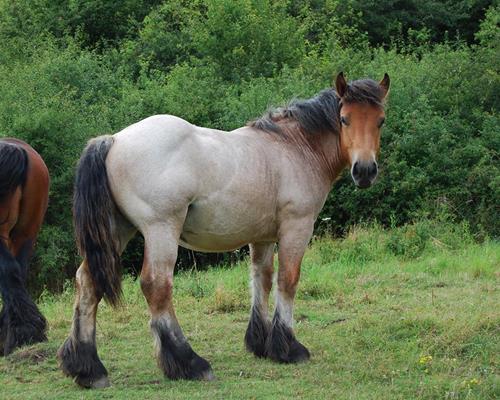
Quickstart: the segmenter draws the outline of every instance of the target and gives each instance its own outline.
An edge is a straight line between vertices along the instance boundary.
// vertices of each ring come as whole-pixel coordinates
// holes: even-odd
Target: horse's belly
[[[203,252],[223,252],[236,250],[244,246],[249,241],[238,241],[233,238],[215,237],[212,235],[198,235],[190,233],[182,234],[179,243],[183,247],[192,250]]]
[[[275,213],[265,211],[248,203],[243,207],[230,207],[223,204],[206,204],[200,203],[192,205],[187,214],[180,240],[180,244],[184,247],[198,251],[211,252],[231,251],[253,242],[266,242],[276,241]]]

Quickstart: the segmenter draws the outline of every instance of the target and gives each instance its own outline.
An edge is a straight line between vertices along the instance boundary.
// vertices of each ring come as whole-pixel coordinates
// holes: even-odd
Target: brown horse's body
[[[21,140],[10,138],[0,139],[0,161],[2,168],[0,176],[0,287],[2,295],[3,307],[0,317],[0,355],[8,354],[17,347],[26,344],[45,340],[45,321],[30,298],[25,288],[27,273],[27,264],[30,257],[47,208],[49,187],[49,173],[43,160],[33,148]]]
[[[0,143],[7,143],[18,146],[26,150],[28,157],[28,171],[24,187],[17,187],[13,192],[0,202],[0,235],[12,254],[17,257],[22,247],[26,241],[30,241],[34,242],[41,227],[48,203],[49,181],[49,175],[48,170],[41,156],[30,146],[26,143],[18,139],[8,138],[0,140]]]

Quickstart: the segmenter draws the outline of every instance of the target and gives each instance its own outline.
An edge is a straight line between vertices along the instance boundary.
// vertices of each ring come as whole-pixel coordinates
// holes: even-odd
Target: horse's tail
[[[85,259],[93,280],[94,286],[98,294],[103,296],[110,304],[115,306],[119,303],[121,295],[121,267],[117,239],[114,234],[116,221],[115,216],[117,209],[110,190],[105,161],[114,140],[112,136],[106,135],[91,140],[83,152],[77,168],[74,193],[73,214],[77,245],[80,253]]]
[[[25,149],[15,144],[4,142],[0,142],[0,201],[4,199],[8,194],[13,192],[16,188],[25,184],[28,170],[28,155]]]

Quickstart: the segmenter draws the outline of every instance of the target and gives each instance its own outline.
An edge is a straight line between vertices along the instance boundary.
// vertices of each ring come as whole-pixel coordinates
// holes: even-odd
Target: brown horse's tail
[[[105,161],[114,140],[112,136],[107,135],[92,139],[83,152],[77,168],[74,193],[73,214],[77,245],[80,253],[86,260],[97,294],[103,296],[111,304],[115,306],[119,303],[121,295],[121,267],[116,235],[114,235],[115,221],[115,216],[118,212],[110,190]]]
[[[27,176],[28,166],[28,155],[25,149],[12,143],[0,141],[0,201],[4,199],[9,194],[13,192],[16,188],[25,184]]]

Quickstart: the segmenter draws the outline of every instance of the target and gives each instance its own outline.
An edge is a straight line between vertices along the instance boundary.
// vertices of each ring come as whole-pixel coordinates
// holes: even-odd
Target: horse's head
[[[356,185],[361,188],[368,188],[373,184],[378,174],[377,158],[380,146],[380,131],[385,119],[384,107],[384,100],[389,90],[390,80],[387,73],[380,83],[368,79],[354,81],[348,84],[342,72],[336,77],[336,91],[341,100],[340,117],[340,142],[342,155],[349,163],[351,167],[351,175]]]

